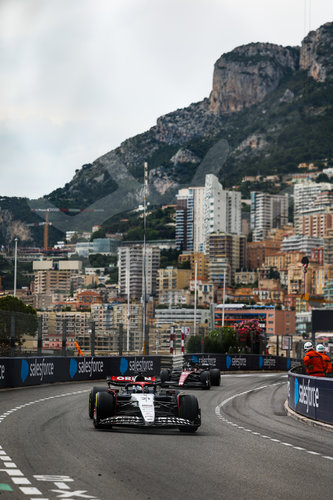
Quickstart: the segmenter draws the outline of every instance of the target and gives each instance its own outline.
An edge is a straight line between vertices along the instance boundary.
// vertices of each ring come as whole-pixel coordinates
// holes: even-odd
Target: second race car
[[[166,369],[162,369],[160,373],[160,378],[162,386],[168,386],[200,388],[208,390],[210,389],[211,385],[220,385],[220,370],[207,364],[198,362],[188,361],[184,363],[183,368]]]

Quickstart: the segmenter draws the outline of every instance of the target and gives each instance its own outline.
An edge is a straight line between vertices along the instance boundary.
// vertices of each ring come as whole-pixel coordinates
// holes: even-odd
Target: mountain
[[[143,201],[143,166],[146,161],[149,167],[149,200],[152,205],[175,202],[175,194],[182,187],[203,185],[206,173],[215,173],[225,187],[239,185],[244,175],[271,174],[283,174],[297,171],[299,163],[314,163],[321,168],[333,165],[333,23],[329,22],[307,35],[300,46],[284,47],[269,43],[252,43],[238,47],[220,57],[214,65],[212,89],[210,95],[201,101],[158,118],[156,125],[145,132],[123,142],[119,147],[77,170],[72,180],[62,188],[57,189],[41,200],[30,202],[30,206],[50,206],[50,202],[59,207],[88,207],[92,210],[88,218],[85,212],[71,218],[77,229],[90,229],[92,223],[110,218],[137,207]],[[60,230],[68,229],[68,217],[58,213],[53,224]]]

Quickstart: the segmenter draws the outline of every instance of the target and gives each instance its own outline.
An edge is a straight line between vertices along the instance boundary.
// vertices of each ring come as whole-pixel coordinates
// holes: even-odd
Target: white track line
[[[258,437],[269,440],[275,443],[288,447],[292,448],[298,451],[303,451],[309,454],[319,456],[324,459],[333,460],[333,456],[327,456],[314,451],[308,450],[299,446],[295,446],[291,443],[283,442],[279,440],[263,434],[241,426],[236,423],[229,420],[221,414],[221,410],[222,410],[224,406],[234,399],[259,390],[269,387],[285,384],[285,382],[280,382],[269,385],[264,385],[257,388],[242,392],[230,397],[226,399],[216,406],[215,411],[216,416],[222,421],[239,429],[243,431],[248,432]]]
[[[50,500],[47,498],[41,498],[42,493],[38,488],[31,486],[31,482],[23,474],[17,467],[10,457],[6,453],[0,444],[0,472],[4,472],[7,473],[13,484],[18,486],[22,494],[29,496],[30,500]],[[89,392],[89,389],[77,391],[43,398],[23,404],[5,412],[0,415],[0,425],[3,420],[13,413],[19,410],[27,407],[31,405],[62,397],[65,397]],[[92,496],[87,496],[84,498],[97,498]],[[2,465],[5,468],[1,468]]]

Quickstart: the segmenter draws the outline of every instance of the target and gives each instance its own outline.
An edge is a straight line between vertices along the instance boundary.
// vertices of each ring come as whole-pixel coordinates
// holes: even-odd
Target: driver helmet
[[[319,352],[325,352],[325,348],[323,344],[318,344],[316,349],[318,353]]]
[[[309,350],[313,348],[313,346],[312,342],[308,341],[310,342],[306,342],[304,345],[304,347],[305,351]]]

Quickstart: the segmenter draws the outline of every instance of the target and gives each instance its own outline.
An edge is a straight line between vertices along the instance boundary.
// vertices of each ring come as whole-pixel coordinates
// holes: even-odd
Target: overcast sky
[[[155,124],[158,117],[209,96],[211,89],[214,63],[222,54],[240,45],[252,42],[270,42],[282,45],[299,45],[307,32],[333,19],[333,0],[236,0],[0,0],[0,196],[20,196],[36,198],[47,194],[71,180],[76,169],[115,148],[124,140],[147,130]]]

